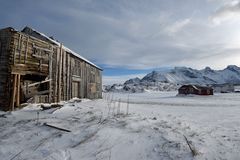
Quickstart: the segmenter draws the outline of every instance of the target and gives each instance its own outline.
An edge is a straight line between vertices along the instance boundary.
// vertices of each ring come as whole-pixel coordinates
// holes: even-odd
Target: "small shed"
[[[213,89],[210,87],[195,85],[185,85],[181,86],[178,90],[178,93],[181,94],[187,95],[188,94],[203,95],[213,95]]]
[[[234,91],[234,85],[233,84],[229,84],[225,83],[227,84],[215,84],[211,86],[213,88],[214,92],[223,93],[235,92]]]

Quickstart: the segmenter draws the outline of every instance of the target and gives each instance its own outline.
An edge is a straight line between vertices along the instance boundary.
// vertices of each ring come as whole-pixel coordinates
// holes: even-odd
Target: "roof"
[[[234,85],[233,84],[225,83],[223,84],[213,84],[210,86],[215,87],[223,87],[228,86],[233,87]]]
[[[21,31],[25,33],[29,32],[33,32],[41,36],[52,43],[58,46],[59,48],[61,45],[61,43],[57,41],[50,38],[44,34],[32,28],[26,26],[26,27]],[[101,70],[104,70],[90,61],[83,57],[79,54],[73,51],[67,47],[62,44],[62,48],[67,52],[68,52],[77,57],[81,59],[91,65]]]
[[[179,88],[180,89],[187,88],[188,87],[192,87],[197,90],[199,90],[202,89],[200,90],[205,89],[213,89],[210,87],[205,86],[193,85],[184,85]]]

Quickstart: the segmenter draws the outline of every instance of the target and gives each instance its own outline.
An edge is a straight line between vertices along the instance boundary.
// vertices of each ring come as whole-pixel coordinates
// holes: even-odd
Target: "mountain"
[[[145,76],[141,79],[137,78],[130,79],[128,80],[123,84],[114,85],[110,87],[108,87],[107,91],[118,91],[137,92],[141,92],[145,90],[176,90],[180,85],[187,84],[209,85],[218,84],[240,84],[240,67],[234,65],[230,65],[225,68],[226,69],[220,70],[214,70],[209,67],[207,67],[204,69],[200,70],[184,67],[176,67],[168,71],[162,72],[164,71],[153,71]]]

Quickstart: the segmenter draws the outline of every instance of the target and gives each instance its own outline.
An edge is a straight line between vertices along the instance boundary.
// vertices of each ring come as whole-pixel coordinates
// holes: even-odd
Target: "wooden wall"
[[[11,83],[9,82],[10,80],[10,76],[9,71],[10,73],[9,62],[10,56],[9,52],[11,52],[10,48],[11,40],[11,31],[10,33],[11,28],[7,28],[7,29],[0,30],[0,109],[3,110],[8,110],[9,108],[8,109],[10,98],[10,90],[9,90]]]
[[[102,97],[102,79],[101,70],[68,52],[65,51],[62,44],[59,46],[49,42],[25,33],[15,31],[12,29],[4,29],[0,31],[0,98],[0,106],[6,106],[2,109],[12,109],[27,101],[30,102],[58,102],[68,100],[74,97],[83,98],[88,98],[93,99]]]

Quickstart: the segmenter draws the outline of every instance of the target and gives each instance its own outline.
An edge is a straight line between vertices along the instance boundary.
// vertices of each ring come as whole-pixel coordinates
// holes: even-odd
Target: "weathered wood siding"
[[[14,52],[13,53],[13,59],[11,62],[12,70],[11,68],[12,74],[17,73],[24,75],[29,74],[35,74],[39,75],[48,76],[49,72],[49,62],[50,56],[53,52],[53,45],[50,44],[27,35],[20,32],[16,32],[12,34],[13,42],[11,46]]]
[[[45,38],[41,38],[41,35],[37,34],[31,34],[34,32],[29,32],[25,33],[16,31],[11,28],[0,30],[0,98],[0,106],[4,106],[1,108],[7,110],[11,108],[27,101],[32,102],[58,102],[71,99],[75,97],[82,98],[88,98],[93,99],[102,97],[102,79],[101,70],[92,65],[80,58],[65,50],[62,44],[59,46]]]
[[[9,64],[11,49],[10,51],[11,39],[11,28],[7,28],[7,29],[0,30],[0,109],[3,110],[7,110],[9,109],[10,95],[10,85],[11,87],[10,78],[10,68]]]

